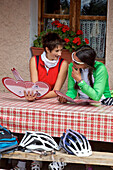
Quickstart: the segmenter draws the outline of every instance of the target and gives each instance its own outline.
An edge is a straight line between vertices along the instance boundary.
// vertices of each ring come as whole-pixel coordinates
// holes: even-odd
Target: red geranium
[[[79,45],[81,44],[81,39],[79,37],[75,37],[77,38],[74,38],[73,43]]]
[[[51,23],[52,25],[56,25],[60,23],[59,20],[56,20]]]
[[[57,28],[59,28],[63,26],[61,25],[63,24],[59,23],[57,24]]]
[[[65,33],[65,32],[70,30],[70,29],[67,25],[63,25],[62,31]]]
[[[37,47],[42,47],[42,43],[41,40],[43,35],[47,34],[49,32],[54,32],[60,35],[61,38],[66,42],[64,48],[69,50],[71,52],[74,50],[76,50],[83,45],[88,44],[89,44],[89,40],[86,38],[83,39],[83,31],[81,30],[76,31],[78,32],[71,31],[68,25],[63,24],[58,21],[60,20],[56,20],[52,22],[52,29],[48,29],[45,31],[41,32],[40,36],[39,37],[38,35],[36,40],[34,40],[34,46]]]
[[[89,40],[87,38],[83,39],[85,40],[86,44],[89,44]]]
[[[82,30],[78,30],[76,34],[77,35],[83,35],[83,31]]]
[[[70,42],[71,41],[67,38],[64,39],[66,43]]]

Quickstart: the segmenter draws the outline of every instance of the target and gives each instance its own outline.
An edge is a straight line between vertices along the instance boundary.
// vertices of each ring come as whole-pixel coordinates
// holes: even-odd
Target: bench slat
[[[22,160],[20,159],[27,160],[32,160],[47,161],[52,162],[53,160],[52,156],[53,158],[54,156],[54,160],[58,162],[58,161],[63,162],[72,163],[85,164],[98,165],[113,166],[113,153],[103,152],[93,152],[93,154],[91,156],[87,157],[78,157],[74,155],[70,155],[65,153],[60,152],[60,151],[53,155],[46,155],[48,156],[41,155],[34,153],[29,153],[18,151],[13,152],[15,153],[3,154],[2,153],[2,158],[18,159]]]

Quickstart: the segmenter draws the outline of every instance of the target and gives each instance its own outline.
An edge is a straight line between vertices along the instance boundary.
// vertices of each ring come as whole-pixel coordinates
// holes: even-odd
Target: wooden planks
[[[2,157],[3,158],[18,159],[23,160],[21,159],[26,160],[32,160],[47,161],[52,162],[54,158],[55,161],[57,161],[71,163],[85,164],[98,165],[109,166],[113,166],[113,153],[103,152],[93,152],[93,154],[91,156],[87,157],[78,157],[74,155],[69,155],[65,153],[60,152],[60,151],[53,155],[48,155],[46,156],[42,155],[44,156],[34,153],[29,153],[18,151],[13,152],[15,153],[3,154]]]

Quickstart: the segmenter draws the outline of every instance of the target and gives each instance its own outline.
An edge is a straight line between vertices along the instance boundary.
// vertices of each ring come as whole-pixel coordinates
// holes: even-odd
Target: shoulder
[[[94,64],[95,71],[99,73],[104,72],[102,73],[107,73],[107,69],[103,63],[96,61],[95,62],[95,66]]]
[[[30,63],[35,63],[39,61],[40,58],[41,60],[41,56],[32,56],[30,60]]]
[[[61,58],[60,57],[60,61],[62,61],[62,66],[64,66],[68,67],[68,62],[65,60]]]
[[[68,62],[65,60],[63,60],[60,67],[60,73],[64,73],[68,71]]]
[[[30,58],[30,62],[35,62],[35,60],[36,56],[33,56]]]
[[[94,69],[95,68],[96,69],[101,68],[102,69],[106,69],[105,65],[102,63],[98,61],[95,61]]]
[[[29,63],[30,65],[30,67],[36,67],[36,56],[32,56]]]

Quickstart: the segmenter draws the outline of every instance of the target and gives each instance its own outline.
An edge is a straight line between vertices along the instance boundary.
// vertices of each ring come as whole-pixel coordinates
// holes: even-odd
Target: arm
[[[37,80],[38,82],[38,74],[36,66],[35,56],[31,57],[29,65],[30,71],[30,77],[32,82],[35,83]]]
[[[30,71],[30,78],[33,83],[36,83],[34,82],[38,81],[38,75],[36,66],[35,57],[34,55],[33,57],[31,57],[29,65]],[[35,94],[34,96],[33,92],[31,92],[29,91],[27,95],[26,91],[24,91],[24,95],[25,97],[28,101],[32,101],[35,100],[37,95]]]
[[[53,90],[48,92],[45,96],[41,97],[44,98],[48,98],[55,97],[57,96],[55,92],[53,91],[56,90],[60,91],[61,88],[65,80],[67,75],[68,65],[67,61],[64,60],[62,64],[59,72],[58,77]],[[38,73],[36,68],[35,57],[32,57],[30,61],[30,69],[31,81],[35,83],[37,80],[38,82]],[[36,97],[37,96],[30,95],[30,93],[27,95],[25,91],[24,95],[25,93],[25,98],[30,101],[33,101]]]
[[[60,91],[60,90],[62,87],[64,83],[67,76],[68,66],[68,65],[67,61],[64,60],[61,66],[57,79],[53,90],[46,94],[43,98],[47,98],[56,97],[57,96],[55,92],[53,91],[56,90]]]
[[[75,82],[72,76],[72,69],[73,65],[71,62],[68,69],[68,92],[67,90],[66,95],[72,98],[73,99],[75,99],[77,95],[77,90],[74,89]]]
[[[84,93],[94,100],[99,101],[101,98],[104,92],[108,76],[107,70],[105,66],[102,64],[101,64],[97,66],[96,70],[94,70],[94,75],[93,73],[94,77],[94,83],[93,88],[88,85],[84,80],[79,83],[78,84],[78,85],[83,93]]]

